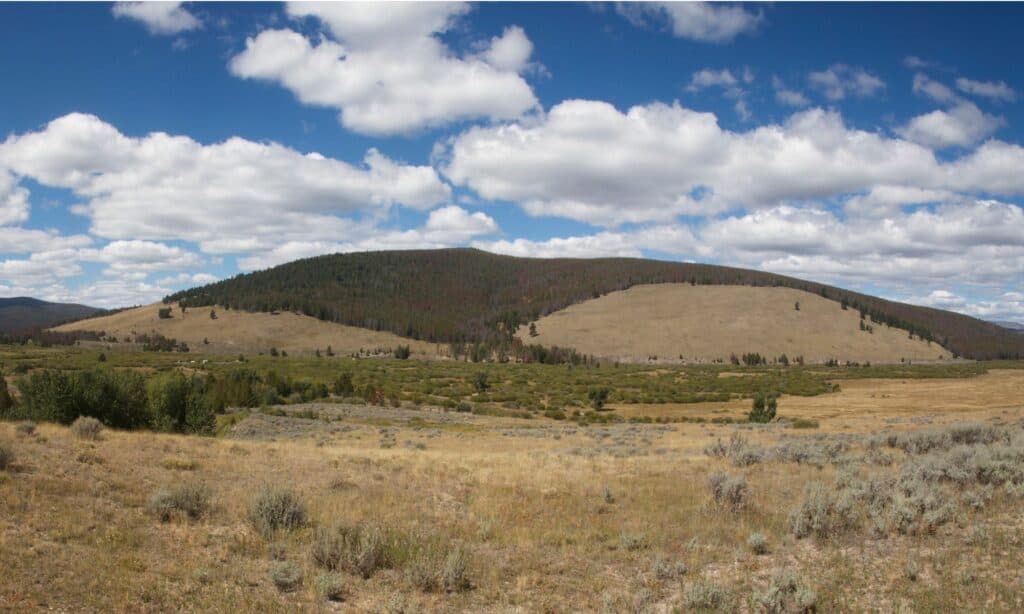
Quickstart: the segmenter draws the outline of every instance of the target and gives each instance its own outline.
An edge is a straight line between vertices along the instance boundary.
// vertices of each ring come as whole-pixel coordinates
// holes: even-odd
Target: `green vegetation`
[[[858,310],[864,320],[903,329],[924,340],[938,342],[959,355],[974,358],[1016,358],[1024,356],[1024,338],[996,325],[951,312],[897,303],[821,284],[763,272],[711,265],[617,258],[595,259],[530,259],[496,255],[470,249],[376,252],[328,255],[301,260],[170,295],[164,301],[178,301],[187,306],[221,306],[252,311],[291,310],[322,319],[435,342],[487,342],[492,350],[508,351],[512,332],[539,317],[578,302],[639,284],[676,283],[723,285],[781,286],[811,292]]]
[[[775,396],[758,392],[754,396],[752,403],[752,408],[749,414],[748,418],[750,422],[761,423],[766,423],[770,422],[775,418],[777,410],[777,400]]]

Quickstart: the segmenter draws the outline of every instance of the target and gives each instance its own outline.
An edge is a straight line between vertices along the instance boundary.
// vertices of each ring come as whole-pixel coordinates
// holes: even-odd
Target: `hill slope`
[[[858,312],[805,291],[779,287],[720,286],[692,286],[688,284],[642,285],[570,306],[541,318],[536,324],[536,338],[523,329],[518,333],[523,342],[573,347],[586,354],[629,362],[642,361],[654,356],[660,360],[696,362],[727,361],[733,355],[756,352],[770,360],[785,354],[791,359],[801,356],[809,363],[823,363],[829,360],[881,363],[949,359],[950,353],[937,344],[910,338],[904,330],[873,324],[871,333],[862,329]]]
[[[166,300],[197,306],[218,304],[251,311],[294,310],[321,319],[432,341],[479,340],[499,336],[499,332],[596,296],[638,285],[670,282],[703,285],[779,286],[803,290],[842,302],[874,319],[934,340],[960,355],[973,358],[1024,357],[1024,338],[994,324],[946,311],[898,303],[804,280],[757,271],[711,265],[622,258],[582,259],[537,259],[502,256],[471,249],[446,249],[373,252],[327,255],[297,261],[170,295]]]
[[[49,327],[59,323],[91,316],[102,312],[103,310],[82,305],[74,304],[53,303],[27,297],[16,297],[14,298],[0,298],[0,333],[9,334],[25,332],[31,330]]]
[[[215,308],[217,319],[211,319],[209,309],[192,309],[183,314],[180,309],[174,308],[172,318],[161,319],[158,313],[163,304],[154,304],[122,311],[116,314],[82,320],[56,327],[56,332],[92,331],[103,332],[120,340],[156,333],[185,343],[194,350],[226,354],[268,352],[272,347],[295,355],[309,355],[318,350],[325,351],[329,345],[336,354],[351,354],[363,350],[370,352],[380,349],[389,352],[399,345],[409,345],[414,354],[436,354],[435,345],[404,339],[393,334],[321,321],[311,317],[287,312],[277,314],[248,312]]]

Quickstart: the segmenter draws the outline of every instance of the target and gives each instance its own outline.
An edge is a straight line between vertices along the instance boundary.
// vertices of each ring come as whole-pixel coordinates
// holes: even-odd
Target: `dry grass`
[[[134,611],[261,611],[310,610],[381,611],[386,603],[413,611],[670,611],[706,601],[734,611],[759,611],[773,603],[791,604],[814,597],[818,610],[1019,611],[1024,552],[1018,503],[995,491],[978,510],[966,505],[932,534],[870,536],[865,528],[825,538],[794,538],[789,517],[811,481],[831,485],[848,473],[894,475],[905,462],[903,451],[886,449],[896,460],[892,466],[828,461],[820,465],[770,460],[741,467],[702,452],[712,442],[741,432],[750,446],[772,447],[789,441],[820,446],[822,435],[850,443],[837,458],[864,456],[867,437],[883,429],[913,431],[960,420],[1004,425],[1019,432],[1023,407],[1002,408],[1003,393],[991,392],[992,405],[963,414],[931,411],[928,403],[862,418],[843,414],[844,393],[832,396],[834,416],[819,410],[819,431],[795,431],[780,425],[619,425],[585,428],[544,420],[474,417],[474,427],[437,421],[426,411],[421,422],[380,427],[363,418],[305,421],[320,426],[288,441],[219,439],[108,431],[97,442],[75,439],[66,428],[41,423],[36,438],[14,437],[14,424],[0,424],[0,436],[19,462],[0,476],[0,603],[11,610]],[[265,538],[248,521],[251,502],[265,484],[286,485],[305,502],[309,523]],[[357,566],[322,567],[310,553],[318,532],[339,527],[364,537],[352,542],[379,555],[372,574]],[[194,518],[171,515],[166,523],[146,511],[152,493],[182,481],[204,485],[210,506]],[[713,504],[707,481],[715,471],[744,478],[749,488],[747,504],[727,511]],[[986,383],[999,389],[1001,374],[956,381],[977,394]],[[427,443],[381,448],[384,427],[396,440]],[[751,534],[760,533],[769,546],[763,553],[748,544]],[[920,383],[951,395],[953,383],[929,381]]]
[[[403,338],[393,334],[337,324],[290,312],[282,312],[277,315],[230,310],[214,307],[218,319],[210,319],[210,308],[188,309],[183,316],[179,307],[174,304],[171,319],[160,319],[157,312],[166,305],[155,303],[106,316],[78,321],[57,327],[56,331],[103,331],[121,341],[127,337],[155,333],[187,343],[192,349],[210,353],[229,354],[267,352],[273,347],[293,355],[312,355],[318,348],[323,353],[329,345],[336,354],[344,355],[381,348],[389,351],[399,345],[409,345],[414,356],[436,356],[437,348],[432,344]]]
[[[644,361],[653,356],[666,361],[709,362],[719,359],[728,360],[731,353],[757,352],[770,358],[785,354],[792,358],[801,354],[808,362],[821,363],[830,360],[882,363],[898,363],[902,358],[915,361],[931,361],[950,358],[949,353],[940,346],[909,338],[906,331],[877,324],[871,334],[859,330],[859,312],[853,309],[842,310],[839,303],[807,292],[785,288],[737,286],[691,286],[687,284],[657,284],[638,286],[571,306],[542,318],[536,323],[538,337],[530,337],[525,327],[518,334],[525,342],[572,347],[583,353],[626,361]],[[793,307],[797,301],[800,305],[799,312]]]

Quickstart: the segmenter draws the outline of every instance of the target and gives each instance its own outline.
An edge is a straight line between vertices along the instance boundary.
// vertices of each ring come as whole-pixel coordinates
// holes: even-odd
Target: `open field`
[[[872,332],[861,330],[859,313],[853,309],[842,310],[840,303],[808,292],[783,287],[707,286],[683,284],[656,284],[637,286],[574,305],[541,318],[536,323],[537,337],[531,337],[525,327],[518,332],[524,342],[573,347],[583,353],[630,362],[649,360],[697,362],[728,361],[731,354],[755,352],[772,359],[785,354],[791,359],[801,355],[809,363],[823,363],[829,360],[896,364],[903,360],[930,361],[949,359],[950,353],[937,344],[909,338],[907,331],[874,323]]]
[[[1001,363],[988,370],[967,365],[821,370],[840,383],[840,391],[779,398],[780,421],[765,425],[711,423],[720,415],[739,418],[750,402],[614,404],[610,417],[664,417],[683,411],[704,422],[594,424],[453,412],[428,404],[379,407],[336,400],[238,411],[222,418],[222,436],[216,438],[105,430],[97,440],[81,439],[66,427],[41,423],[32,433],[14,423],[0,423],[0,446],[14,457],[0,473],[0,601],[7,610],[132,611],[554,611],[808,611],[1020,611],[1023,564],[1020,503],[1024,494],[1024,371],[1019,363]],[[294,529],[263,533],[251,519],[251,505],[265,485],[294,491],[307,513]],[[704,380],[746,387],[745,378],[809,378],[815,371],[734,369]],[[525,365],[486,365],[487,369],[536,368],[524,373],[566,387],[587,370]],[[434,373],[437,362],[351,361],[367,371]],[[312,377],[321,363],[343,368],[349,361],[286,360],[275,366]],[[706,368],[665,370],[678,381],[700,379]],[[184,486],[206,495],[180,500],[156,494]],[[621,377],[657,379],[665,374],[623,369]],[[65,349],[47,362],[81,361],[84,357]],[[145,355],[111,353],[109,363],[140,361]],[[818,421],[815,428],[793,428],[798,419]],[[445,365],[472,374],[483,365]],[[7,369],[17,361],[10,350],[1,357]],[[392,384],[411,385],[398,374]]]
[[[324,353],[329,345],[336,354],[379,353],[389,354],[398,345],[408,345],[416,356],[433,356],[437,354],[437,346],[388,333],[333,323],[286,311],[276,314],[239,311],[215,307],[216,319],[210,317],[211,307],[183,311],[176,305],[172,305],[172,318],[160,319],[158,312],[167,305],[156,303],[123,311],[112,315],[76,321],[54,328],[59,332],[86,331],[105,332],[108,337],[115,337],[122,342],[129,337],[158,334],[187,343],[194,351],[200,349],[207,353],[238,354],[268,353],[272,347],[296,355],[313,355],[318,349]]]

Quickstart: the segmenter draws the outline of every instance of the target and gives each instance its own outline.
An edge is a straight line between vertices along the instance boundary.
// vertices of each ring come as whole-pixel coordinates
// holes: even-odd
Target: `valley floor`
[[[97,440],[79,440],[65,427],[41,424],[34,433],[0,422],[0,443],[14,455],[0,482],[0,609],[12,611],[335,611],[613,612],[732,611],[1020,611],[1024,606],[1024,553],[1021,502],[1024,498],[1024,370],[997,370],[967,379],[843,381],[841,392],[811,397],[782,397],[780,416],[818,420],[817,429],[796,429],[784,422],[761,426],[711,423],[577,425],[569,422],[331,404],[290,405],[245,415],[220,439],[106,431]],[[251,503],[267,486],[295,491],[306,510],[306,522],[290,531],[262,534],[250,521]],[[192,518],[176,510],[162,518],[152,510],[154,493],[184,485],[205,486],[209,504]],[[738,403],[682,405],[679,409],[709,417],[740,413]],[[356,541],[332,540],[331,535],[361,535]]]

